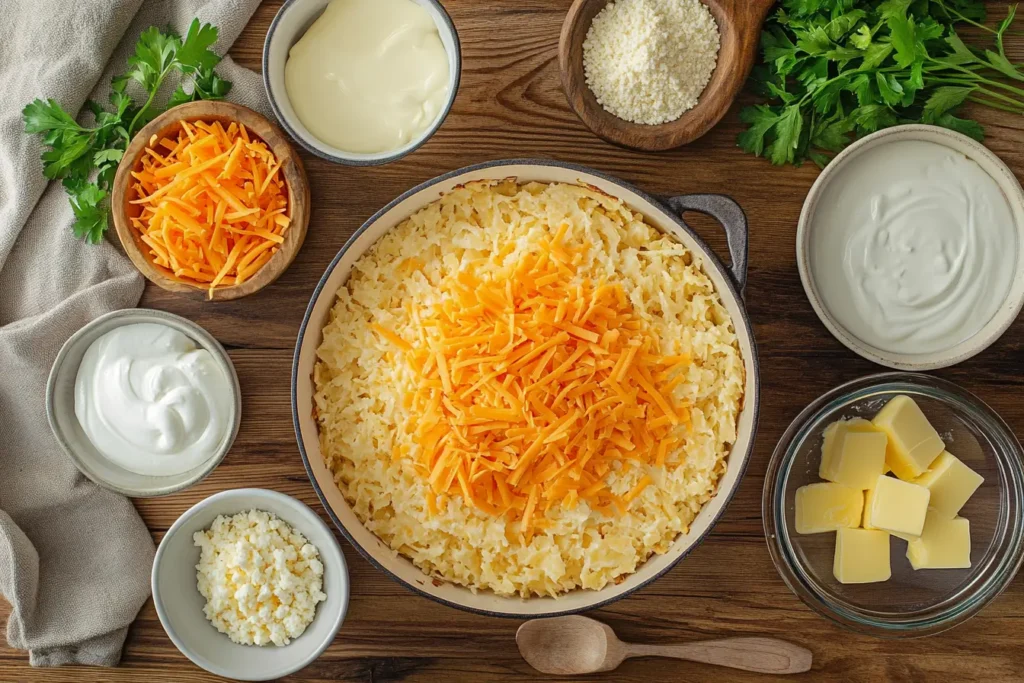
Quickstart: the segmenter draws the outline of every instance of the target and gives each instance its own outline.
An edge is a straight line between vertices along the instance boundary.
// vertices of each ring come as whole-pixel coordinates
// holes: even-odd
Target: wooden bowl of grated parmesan
[[[757,53],[761,27],[774,0],[575,0],[568,12],[561,31],[559,57],[562,82],[570,105],[586,126],[603,139],[625,147],[647,151],[661,151],[687,144],[707,133],[726,113],[748,77]]]

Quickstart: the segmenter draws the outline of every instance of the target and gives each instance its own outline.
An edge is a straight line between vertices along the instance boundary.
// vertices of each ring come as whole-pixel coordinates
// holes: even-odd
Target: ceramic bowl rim
[[[583,165],[547,159],[525,158],[508,158],[479,163],[451,171],[426,181],[406,191],[381,208],[353,233],[327,267],[312,294],[297,336],[291,375],[291,399],[293,424],[301,457],[309,479],[321,503],[339,531],[361,556],[392,580],[421,596],[443,605],[476,614],[513,619],[542,618],[582,613],[605,606],[624,598],[649,585],[669,572],[707,539],[737,493],[754,453],[759,417],[761,394],[760,365],[754,329],[742,292],[730,270],[696,232],[659,199],[618,178]],[[750,439],[733,486],[728,490],[717,489],[714,496],[724,496],[723,505],[701,535],[681,554],[659,572],[618,595],[601,599],[601,591],[592,591],[592,600],[579,608],[553,609],[545,612],[528,614],[475,607],[455,602],[426,591],[396,575],[379,562],[374,552],[363,547],[349,531],[330,505],[313,472],[302,436],[297,395],[300,356],[313,311],[331,275],[344,256],[356,243],[361,235],[407,198],[441,183],[477,171],[506,166],[529,166],[562,168],[592,175],[638,196],[661,210],[662,214],[690,237],[701,250],[701,257],[715,267],[737,303],[738,321],[734,319],[734,325],[738,330],[742,327],[750,341],[750,362],[752,396],[745,396],[743,409],[751,411]]]
[[[126,496],[140,498],[165,496],[190,488],[204,479],[218,467],[233,446],[240,428],[242,409],[241,389],[235,368],[225,349],[215,337],[199,325],[188,319],[162,310],[142,308],[129,308],[111,311],[88,322],[68,338],[56,356],[48,376],[45,399],[48,423],[55,438],[80,472],[95,484]],[[108,321],[126,318],[118,327],[139,322],[151,322],[168,325],[184,333],[212,353],[221,367],[227,371],[233,398],[232,424],[229,436],[216,454],[200,466],[194,475],[176,485],[131,489],[121,487],[98,476],[87,464],[91,459],[82,455],[58,425],[57,413],[59,409],[56,400],[56,383],[71,351],[81,345],[93,329]]]
[[[859,139],[837,155],[818,176],[807,195],[800,213],[796,234],[796,253],[798,270],[805,294],[818,317],[832,335],[845,346],[867,360],[898,371],[915,372],[938,369],[955,365],[978,355],[994,343],[1008,330],[1024,306],[1024,265],[1021,261],[1024,247],[1024,190],[1011,170],[996,154],[980,143],[960,133],[936,126],[923,124],[906,124],[883,129]],[[819,199],[830,180],[851,160],[871,146],[905,140],[924,140],[949,147],[975,162],[1005,190],[993,171],[998,171],[1003,180],[1014,192],[1006,198],[1016,219],[1017,249],[1016,272],[1007,293],[1007,300],[1014,298],[1008,308],[1005,303],[988,322],[971,337],[945,350],[927,354],[910,354],[889,352],[862,341],[834,318],[816,288],[810,254],[811,221]]]
[[[308,135],[301,133],[285,115],[279,103],[279,95],[272,86],[270,75],[270,55],[271,45],[282,18],[299,4],[310,0],[286,0],[275,15],[265,37],[261,60],[262,76],[265,91],[273,113],[280,124],[294,140],[308,152],[322,159],[336,164],[359,167],[383,165],[397,161],[415,152],[432,138],[444,123],[452,109],[456,100],[462,76],[462,49],[457,29],[450,15],[439,0],[421,0],[435,8],[452,40],[453,50],[447,51],[455,68],[450,77],[450,91],[444,106],[432,124],[415,141],[397,149],[392,154],[370,155],[346,152],[326,143],[307,131]],[[326,151],[313,143],[311,139],[331,151]],[[287,93],[280,93],[281,98],[287,98]]]
[[[179,516],[164,535],[155,552],[150,578],[150,585],[155,608],[162,628],[178,650],[197,666],[213,674],[237,680],[256,681],[272,680],[295,673],[314,662],[334,642],[347,615],[351,594],[351,580],[344,554],[338,541],[332,530],[313,509],[298,499],[274,490],[259,488],[236,488],[217,492],[194,504]],[[190,519],[213,503],[242,496],[254,496],[296,506],[298,513],[312,525],[318,526],[330,540],[332,556],[341,559],[337,570],[342,578],[341,583],[343,594],[341,606],[328,635],[310,654],[269,677],[254,677],[242,678],[212,662],[198,657],[178,638],[176,630],[170,626],[160,593],[157,589],[162,563],[166,556],[166,540],[177,534]],[[326,558],[326,553],[319,547],[322,561]],[[276,651],[286,652],[289,646],[283,646]],[[314,618],[321,618],[319,610]]]

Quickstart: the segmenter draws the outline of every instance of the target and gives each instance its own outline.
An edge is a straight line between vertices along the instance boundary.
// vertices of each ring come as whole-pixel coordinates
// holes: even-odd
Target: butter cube
[[[823,479],[835,481],[834,465],[845,434],[851,431],[865,431],[874,432],[878,431],[870,422],[861,418],[854,418],[849,420],[841,420],[834,422],[827,427],[823,434],[824,436],[821,461],[819,468],[819,476]]]
[[[895,475],[905,481],[911,481],[923,474],[944,449],[944,443],[914,400],[904,394],[893,398],[872,420],[873,424],[888,435],[889,441],[886,460]]]
[[[941,569],[968,568],[972,565],[970,557],[971,551],[970,528],[968,519],[956,517],[951,519],[936,510],[929,510],[921,537],[908,543],[907,557],[914,569]]]
[[[884,471],[888,439],[885,433],[878,431],[863,431],[848,429],[836,435],[834,450],[827,479],[855,489],[865,490],[873,487],[878,478]]]
[[[865,529],[880,529],[907,540],[921,535],[927,512],[930,495],[929,490],[921,486],[884,475],[878,477],[874,487],[867,493],[862,524]]]
[[[858,527],[862,516],[864,499],[862,491],[831,482],[822,482],[802,486],[795,493],[795,523],[796,531],[801,534],[810,534],[828,532],[844,527]]]
[[[835,577],[840,583],[847,584],[880,582],[888,580],[891,576],[889,535],[885,531],[847,528],[839,528],[836,533],[836,542],[833,571]]]
[[[950,518],[956,517],[962,507],[983,482],[984,478],[947,451],[943,451],[927,471],[915,480],[914,483],[929,489],[931,493],[929,505],[932,509]]]

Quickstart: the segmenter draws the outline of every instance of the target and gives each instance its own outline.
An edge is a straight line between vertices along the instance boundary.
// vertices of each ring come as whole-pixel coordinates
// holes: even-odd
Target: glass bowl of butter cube
[[[1009,584],[1024,558],[1024,468],[1020,444],[1004,422],[977,397],[947,381],[921,374],[891,373],[867,377],[838,387],[809,405],[788,428],[775,451],[766,476],[762,515],[770,552],[783,580],[806,604],[833,621],[857,631],[883,637],[912,637],[934,634],[954,626],[973,616]]]

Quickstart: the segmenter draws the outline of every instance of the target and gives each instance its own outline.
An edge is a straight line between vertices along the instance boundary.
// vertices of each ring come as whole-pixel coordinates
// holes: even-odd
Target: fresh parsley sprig
[[[762,33],[763,64],[756,68],[752,77],[756,91],[768,101],[742,110],[741,119],[748,126],[737,141],[743,150],[769,158],[774,164],[799,163],[808,158],[821,166],[856,138],[899,123],[922,122],[947,127],[980,140],[984,130],[976,121],[956,116],[958,108],[967,100],[1012,113],[1024,114],[1024,65],[1012,63],[1005,53],[1004,38],[1014,22],[1017,6],[1009,6],[1006,17],[994,28],[984,25],[985,9],[983,0],[781,0]],[[988,50],[968,45],[955,30],[956,24],[967,24],[991,36],[992,43]]]
[[[61,179],[66,190],[76,219],[73,227],[75,235],[95,244],[101,242],[108,225],[107,200],[117,167],[131,138],[146,124],[162,111],[154,102],[168,74],[178,72],[183,76],[182,82],[169,97],[166,108],[198,99],[223,99],[232,86],[213,71],[221,58],[209,48],[217,41],[217,27],[194,20],[184,38],[152,27],[141,33],[134,55],[128,59],[128,72],[113,79],[109,97],[110,109],[106,110],[96,102],[88,101],[85,107],[92,113],[93,125],[89,127],[81,125],[55,101],[38,99],[25,107],[22,113],[26,134],[40,134],[47,149],[42,154],[44,176],[50,179]],[[139,84],[147,98],[140,107],[127,92],[131,81]],[[189,92],[183,86],[191,83]]]

